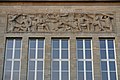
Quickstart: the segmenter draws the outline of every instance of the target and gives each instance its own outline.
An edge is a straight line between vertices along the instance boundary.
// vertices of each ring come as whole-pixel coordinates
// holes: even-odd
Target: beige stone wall
[[[44,77],[45,75],[45,80],[50,80],[51,76],[50,72],[51,66],[51,38],[54,37],[69,37],[70,41],[70,52],[71,56],[70,65],[71,77],[70,75],[71,80],[76,80],[76,38],[79,37],[90,37],[92,38],[93,46],[93,58],[94,76],[94,80],[101,80],[100,66],[100,62],[99,45],[99,37],[107,37],[105,38],[111,37],[115,38],[116,51],[116,55],[117,59],[116,58],[117,63],[118,79],[119,80],[120,80],[120,6],[74,6],[76,5],[70,6],[30,6],[19,6],[7,6],[3,5],[5,6],[0,6],[0,80],[2,80],[3,74],[4,62],[5,44],[6,37],[22,37],[23,43],[22,47],[22,51],[21,70],[21,74],[20,79],[23,80],[27,80],[27,69],[28,47],[28,41],[29,37],[45,37],[45,43],[46,41],[45,49],[46,47],[45,54],[45,72]],[[69,13],[70,12],[73,10],[77,10],[75,11],[79,12],[102,13],[113,13],[114,15],[114,24],[112,32],[7,32],[6,30],[8,25],[7,24],[7,15],[10,14],[28,14],[47,13],[65,13],[66,11],[67,9]]]

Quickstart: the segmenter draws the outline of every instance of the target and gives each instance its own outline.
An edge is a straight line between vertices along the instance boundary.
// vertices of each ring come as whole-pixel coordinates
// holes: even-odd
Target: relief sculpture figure
[[[46,31],[51,32],[70,32],[68,31],[75,32],[108,32],[106,31],[110,32],[113,31],[113,25],[114,19],[113,14],[96,13],[40,13],[36,14],[10,14],[8,15],[7,32],[48,32]]]

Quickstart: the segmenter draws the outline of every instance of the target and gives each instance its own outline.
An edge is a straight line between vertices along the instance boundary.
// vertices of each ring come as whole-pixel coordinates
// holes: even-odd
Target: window
[[[45,50],[44,46],[45,44],[44,43],[44,39],[30,39],[29,42],[29,51],[28,66],[28,80],[44,80],[44,74],[43,76],[44,72],[44,59],[45,51],[44,48]]]
[[[102,80],[117,80],[116,71],[116,67],[115,52],[115,48],[114,39],[100,39],[100,48],[101,62],[101,66]]]
[[[93,68],[92,64],[93,66],[93,62],[92,55],[93,55],[92,48],[92,44],[90,43],[92,43],[91,39],[77,39],[77,80],[93,80]]]
[[[70,64],[69,59],[69,48],[68,39],[52,39],[52,71],[51,69],[52,73],[52,79],[50,80],[70,80],[69,76],[70,74],[70,69],[69,64],[70,66],[69,62]]]
[[[21,55],[21,39],[7,39],[6,44],[6,48],[5,61],[4,76],[4,80],[20,80],[20,69]]]

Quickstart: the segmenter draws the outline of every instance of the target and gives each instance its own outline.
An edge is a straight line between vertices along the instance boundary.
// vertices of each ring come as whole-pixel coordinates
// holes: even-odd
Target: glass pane
[[[106,48],[105,40],[100,40],[100,48]]]
[[[29,53],[30,53],[30,59],[35,59],[36,50],[35,49],[31,49]]]
[[[84,80],[84,72],[78,72],[78,80]]]
[[[114,48],[113,40],[108,40],[108,48]]]
[[[21,48],[21,40],[20,39],[16,39],[15,44],[15,48]]]
[[[110,71],[115,71],[116,67],[115,69],[115,61],[110,61],[109,63],[109,67]]]
[[[83,50],[78,50],[77,52],[78,54],[77,55],[78,59],[83,59]]]
[[[68,59],[68,50],[62,50],[61,57],[63,59]]]
[[[38,40],[38,48],[44,48],[44,40]]]
[[[7,50],[6,53],[7,58],[6,56],[7,59],[12,59],[13,51],[14,50]]]
[[[90,61],[86,61],[86,70],[92,71],[92,62]]]
[[[19,70],[20,64],[20,62],[18,61],[14,61],[14,65],[13,70]]]
[[[107,72],[102,72],[102,80],[108,80],[108,76]]]
[[[86,72],[86,80],[92,80],[92,72]]]
[[[106,59],[106,50],[100,50],[101,59]]]
[[[13,61],[6,61],[6,65],[5,70],[11,70],[12,62]]]
[[[91,59],[91,50],[85,50],[85,55],[86,59]]]
[[[59,59],[59,50],[53,50],[53,59]]]
[[[85,40],[85,48],[91,48],[91,40]]]
[[[29,76],[28,80],[35,80],[35,79],[34,76],[35,78],[35,73],[33,72],[29,72]]]
[[[42,59],[43,57],[43,50],[38,50],[38,55],[37,53],[38,56],[37,57]]]
[[[78,61],[78,70],[84,71],[84,62],[82,61]]]
[[[14,72],[13,75],[13,80],[19,80],[19,72]]]
[[[101,67],[102,71],[107,71],[107,62],[105,61],[101,61]]]
[[[8,39],[7,42],[7,48],[13,48],[13,39]]]
[[[30,48],[36,48],[36,41],[37,40],[34,39],[30,40]]]
[[[62,48],[68,48],[68,40],[62,40],[61,44],[62,42]]]
[[[20,59],[20,50],[15,50],[14,57],[16,59]]]
[[[37,72],[37,80],[43,80],[43,72]]]
[[[59,48],[59,40],[53,40],[53,48]]]
[[[35,70],[35,61],[29,61],[29,70]]]
[[[108,50],[109,59],[114,59],[114,50]]]
[[[43,70],[43,61],[37,61],[37,70]]]
[[[52,80],[59,80],[59,72],[52,72]]]
[[[69,80],[68,72],[62,72],[61,76],[61,80]]]
[[[4,80],[11,80],[11,72],[5,72]]]
[[[77,48],[83,48],[83,40],[77,40]]]
[[[53,61],[52,64],[52,69],[55,70],[59,70],[59,62],[57,61]]]
[[[110,80],[116,80],[116,72],[110,72]]]
[[[61,64],[62,69],[60,70],[68,70],[68,61],[62,61]]]

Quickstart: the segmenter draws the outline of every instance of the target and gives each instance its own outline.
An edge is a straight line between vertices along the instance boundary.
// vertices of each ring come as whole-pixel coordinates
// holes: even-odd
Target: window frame
[[[9,72],[10,71],[11,75],[10,73],[10,80],[13,80],[13,75],[14,71],[19,73],[19,80],[20,80],[21,69],[21,65],[22,51],[22,38],[7,38],[6,40],[5,53],[4,67],[4,73],[3,80],[5,80],[5,76],[6,70],[5,71],[6,65],[6,61],[11,61],[12,62],[11,66],[11,70],[9,70],[6,71]],[[12,58],[11,59],[7,59],[7,50],[10,48],[7,48],[8,40],[12,40],[13,41],[12,45],[13,43],[13,47],[9,49],[12,50]],[[16,40],[20,40],[21,41],[20,48],[17,48],[18,49],[20,50],[20,58],[18,59],[16,59],[14,58],[15,54],[16,47],[15,49],[16,42],[15,44]],[[13,70],[14,64],[15,61],[19,61],[19,70]]]
[[[93,58],[94,53],[93,52],[93,48],[92,39],[90,38],[77,38],[76,41],[76,56],[77,60],[76,61],[77,65],[76,70],[77,68],[77,73],[76,77],[77,75],[77,80],[80,80],[78,78],[78,74],[80,71],[78,69],[78,63],[79,61],[83,61],[84,65],[84,70],[80,72],[84,72],[84,80],[86,80],[86,71],[87,73],[86,67],[86,63],[87,61],[91,61],[92,66],[92,70],[88,72],[92,72],[92,80],[94,80],[94,71]],[[85,49],[86,51],[85,44],[85,40],[90,40],[91,46],[90,44],[91,49],[90,47],[91,55],[91,59],[86,59],[85,56],[86,58]],[[83,59],[78,59],[77,55],[78,57],[78,50],[83,50]],[[78,43],[77,45],[78,40],[82,40],[83,42],[82,41],[83,45],[83,49],[80,49],[77,47]]]
[[[101,76],[101,80],[102,80],[102,72],[107,72],[107,74],[108,80],[110,80],[110,71],[111,73],[110,69],[109,64],[110,61],[114,61],[115,63],[115,71],[114,71],[116,74],[116,80],[118,80],[117,66],[116,55],[115,41],[115,39],[110,39],[112,38],[108,39],[110,38],[100,38],[99,41],[99,47],[100,51],[99,49],[100,57],[100,62]],[[114,51],[114,59],[109,59],[108,49],[109,51],[108,44],[108,40],[112,40],[113,42],[114,49],[113,47]],[[101,51],[100,44],[100,40],[105,40],[105,46],[104,50],[106,51],[106,59],[103,59],[101,58],[101,54],[100,49]],[[102,67],[101,62],[106,62],[107,64],[107,71],[102,71],[102,69],[101,65]],[[103,48],[102,47],[102,49],[103,49]]]
[[[65,38],[56,38],[51,40],[52,45],[50,46],[52,46],[51,49],[51,54],[52,52],[51,57],[51,80],[52,80],[52,74],[53,76],[52,72],[57,72],[53,70],[53,65],[52,65],[54,61],[60,62],[59,63],[59,72],[58,70],[59,76],[59,80],[61,80],[62,76],[63,75],[61,75],[63,70],[61,70],[62,66],[61,68],[61,64],[63,61],[67,61],[68,63],[68,76],[69,80],[70,80],[70,40]],[[62,40],[67,40],[68,42],[68,49],[67,47],[68,53],[68,58],[66,59],[62,59],[61,54],[62,56],[62,51],[61,53],[62,49],[62,46],[61,48],[62,42]],[[59,49],[58,47],[59,53],[59,58],[58,59],[54,59],[53,56],[53,40],[59,40]]]
[[[42,65],[43,68],[42,73],[43,77],[42,75],[43,79],[44,80],[44,76],[45,66],[45,39],[43,38],[30,38],[29,41],[28,46],[29,44],[28,51],[28,65],[27,69],[28,67],[27,71],[28,69],[27,74],[28,72],[27,76],[27,80],[29,79],[29,71],[34,71],[34,80],[37,80],[37,71],[38,73],[37,67],[36,69],[38,62],[37,64],[38,61],[43,62],[43,67]],[[38,48],[38,42],[39,40],[43,40],[43,44],[44,44],[42,49],[43,51],[43,58],[41,59],[37,59],[38,57],[37,58],[37,53],[39,49]],[[34,49],[35,49],[35,58],[34,59],[30,59],[30,48],[31,50],[30,45],[30,40],[35,40],[35,43],[36,45]],[[34,61],[35,63],[35,70],[29,70],[29,63],[30,61]],[[41,72],[41,71],[40,70],[40,72]]]

